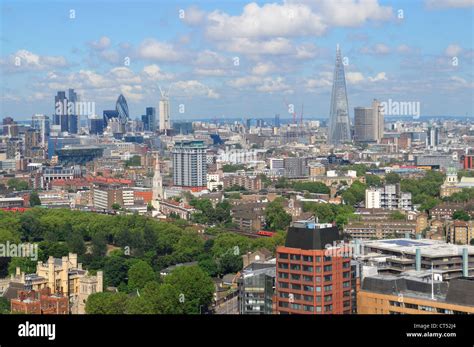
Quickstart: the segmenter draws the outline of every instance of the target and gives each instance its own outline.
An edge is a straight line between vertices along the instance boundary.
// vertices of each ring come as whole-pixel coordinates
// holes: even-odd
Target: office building
[[[384,118],[382,110],[382,107],[378,101],[374,100],[371,108],[363,107],[356,107],[354,110],[354,138],[356,142],[380,142],[383,136],[384,132]]]
[[[37,130],[39,133],[39,139],[41,146],[45,147],[47,143],[48,138],[50,134],[50,120],[48,116],[41,114],[36,114],[32,116],[32,128]]]
[[[163,92],[160,87],[160,89],[161,97],[159,103],[159,128],[160,132],[162,132],[166,133],[171,129],[170,116],[170,111],[169,92],[167,93]]]
[[[312,221],[301,221],[295,223],[289,228],[285,245],[277,247],[276,290],[276,311],[281,314],[348,314],[352,313],[351,288],[351,282],[352,274],[350,253],[342,246],[332,246],[341,239],[337,228],[331,224],[319,224]]]
[[[206,155],[207,149],[203,141],[180,141],[175,143],[172,153],[173,157],[173,181],[175,186],[190,187],[207,187],[207,170]]]
[[[78,98],[77,93],[73,90],[75,89],[69,89],[68,92],[68,108],[67,115],[68,125],[68,129],[67,131],[72,134],[76,134],[78,133],[79,125],[79,116],[77,113],[78,108],[77,107]]]
[[[420,276],[400,275],[377,275],[366,277],[363,281],[361,288],[357,296],[357,314],[474,314],[474,278],[464,278],[454,279],[449,282],[444,282],[437,279],[433,279],[429,271],[424,277]]]
[[[104,110],[103,112],[103,116],[104,128],[106,128],[111,120],[118,119],[119,115],[118,111],[116,110]]]
[[[274,126],[278,128],[281,126],[280,118],[280,114],[276,114],[274,120]]]
[[[99,135],[103,134],[104,128],[104,119],[97,115],[92,115],[90,116],[89,117],[89,134],[94,135]]]
[[[182,121],[180,122],[173,122],[172,127],[174,135],[175,134],[188,135],[192,133],[193,133],[193,127],[192,122],[188,122]]]
[[[336,60],[334,73],[329,120],[328,139],[328,143],[334,145],[339,145],[347,142],[351,142],[350,122],[345,77],[343,60],[342,59],[341,51],[338,44],[336,52]]]
[[[153,107],[148,107],[147,106],[145,115],[142,115],[143,129],[146,131],[150,131],[154,132],[156,129],[156,109]]]
[[[426,141],[426,147],[431,149],[435,149],[439,144],[439,128],[435,126],[431,125],[428,128],[427,132]]]
[[[116,110],[118,114],[118,118],[124,130],[126,124],[130,118],[129,113],[128,105],[125,98],[121,93],[117,100],[116,105]]]
[[[286,157],[285,159],[284,157],[284,162],[285,176],[290,178],[305,177],[309,175],[309,169],[307,164],[307,160],[306,158],[298,157]]]
[[[249,314],[253,315],[264,314],[273,314],[273,298],[275,294],[275,289],[276,267],[275,259],[268,261],[261,261],[252,263],[242,270],[238,279],[238,302],[239,314]]]
[[[25,157],[31,158],[34,157],[37,152],[40,142],[40,138],[39,133],[36,129],[30,128],[25,131],[24,150]]]
[[[66,132],[68,128],[67,111],[67,102],[68,102],[65,91],[58,91],[56,96],[55,97],[55,112],[53,118],[53,124],[55,125],[59,125],[60,127],[60,131],[62,132]]]
[[[112,210],[114,205],[116,204],[125,209],[133,207],[134,203],[134,191],[131,189],[118,186],[104,184],[93,188],[93,204],[96,209],[108,210]]]

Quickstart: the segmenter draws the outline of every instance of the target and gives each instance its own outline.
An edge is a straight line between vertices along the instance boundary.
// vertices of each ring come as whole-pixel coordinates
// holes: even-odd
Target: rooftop
[[[416,253],[416,249],[419,248],[422,256],[427,257],[458,256],[462,254],[464,248],[468,248],[468,255],[474,255],[474,246],[460,245],[450,244],[440,240],[422,239],[413,240],[411,239],[387,239],[383,240],[372,240],[363,242],[363,247],[369,247],[392,252],[396,252],[415,255]]]

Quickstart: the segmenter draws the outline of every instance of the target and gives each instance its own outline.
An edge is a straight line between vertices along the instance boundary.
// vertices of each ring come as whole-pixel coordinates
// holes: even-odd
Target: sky
[[[374,98],[384,101],[419,102],[422,115],[474,116],[474,0],[349,0],[219,1],[164,1],[159,0],[117,1],[100,0],[64,1],[0,0],[0,118],[11,116],[18,120],[26,120],[36,113],[51,115],[54,111],[54,95],[60,90],[75,89],[82,101],[94,103],[97,114],[101,115],[103,109],[113,109],[120,93],[126,97],[132,118],[140,117],[150,105],[157,107],[160,97],[159,86],[170,93],[171,120],[190,119],[265,118],[280,114],[282,118],[289,117],[288,105],[293,105],[298,114],[303,113],[305,118],[326,118],[329,114],[336,45],[340,45],[344,59],[350,116],[356,106],[369,106]]]

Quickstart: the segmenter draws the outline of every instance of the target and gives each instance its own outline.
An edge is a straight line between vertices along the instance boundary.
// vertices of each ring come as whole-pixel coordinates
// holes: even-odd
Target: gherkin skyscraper
[[[351,141],[350,128],[350,119],[349,117],[347,96],[345,78],[344,67],[340,50],[339,45],[337,45],[336,54],[336,63],[334,72],[333,83],[329,121],[329,127],[328,140],[329,144],[336,145]]]

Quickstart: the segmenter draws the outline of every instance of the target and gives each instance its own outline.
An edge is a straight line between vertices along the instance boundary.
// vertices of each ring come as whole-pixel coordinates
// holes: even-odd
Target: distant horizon
[[[352,115],[354,106],[370,106],[372,99],[417,102],[423,114],[441,116],[447,114],[474,115],[474,63],[473,2],[436,0],[403,1],[375,0],[367,3],[351,0],[310,2],[303,0],[278,0],[274,2],[222,1],[206,1],[196,5],[191,2],[141,1],[138,7],[134,1],[116,3],[110,0],[52,1],[49,6],[34,0],[0,0],[2,18],[0,68],[0,118],[11,116],[16,119],[27,119],[36,113],[51,115],[54,109],[54,97],[57,91],[74,88],[83,101],[94,103],[96,110],[113,109],[118,95],[124,94],[132,114],[140,116],[147,106],[158,107],[160,86],[165,89],[171,88],[170,99],[171,114],[193,119],[203,114],[211,118],[229,117],[233,114],[272,114],[288,115],[288,105],[293,105],[297,114],[328,115],[337,44],[341,47],[345,68],[349,109]]]

